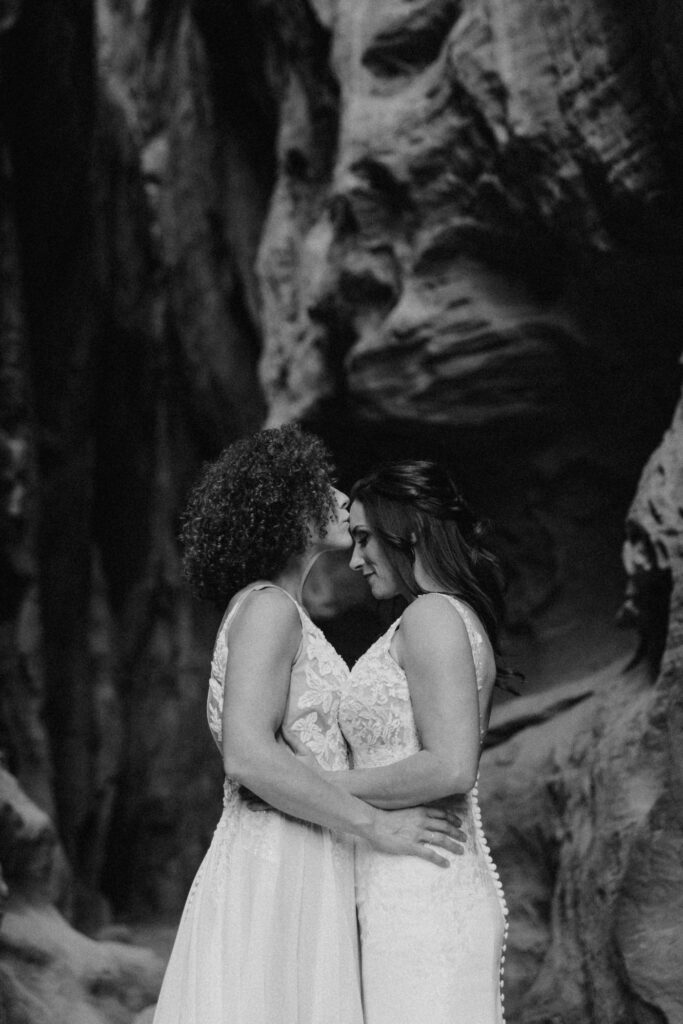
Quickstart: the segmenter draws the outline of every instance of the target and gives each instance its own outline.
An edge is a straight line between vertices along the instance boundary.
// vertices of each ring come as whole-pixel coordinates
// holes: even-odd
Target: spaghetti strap
[[[477,690],[482,691],[484,683],[484,677],[485,643],[488,639],[484,631],[479,626],[476,614],[466,602],[452,595],[441,592],[432,592],[439,596],[445,598],[459,614],[465,626],[475,666]]]
[[[275,589],[285,594],[294,605],[299,613],[300,617],[306,614],[305,611],[299,601],[284,588],[276,584],[267,581],[252,585],[249,589],[249,592],[270,588]]]
[[[227,640],[228,630],[237,612],[242,606],[247,597],[255,591],[271,588],[279,591],[286,595],[295,606],[298,613],[302,629],[302,633],[295,657],[295,661],[301,652],[303,647],[307,616],[304,609],[300,606],[296,599],[283,588],[268,581],[251,584],[243,592],[235,604],[224,616],[218,630],[216,640],[221,636],[227,649]]]

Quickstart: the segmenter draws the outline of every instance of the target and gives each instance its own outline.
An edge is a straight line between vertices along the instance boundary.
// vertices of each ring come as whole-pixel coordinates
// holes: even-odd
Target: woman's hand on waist
[[[466,841],[459,817],[435,806],[421,806],[389,811],[378,811],[373,828],[367,838],[374,849],[388,854],[416,856],[442,867],[449,867],[451,862],[431,847],[437,847],[452,854],[460,855],[464,852],[463,845]]]

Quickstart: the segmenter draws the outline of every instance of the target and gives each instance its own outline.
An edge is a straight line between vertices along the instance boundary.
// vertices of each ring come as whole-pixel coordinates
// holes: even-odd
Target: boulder
[[[5,1024],[129,1024],[137,1013],[155,1001],[163,977],[164,961],[152,951],[121,942],[97,941],[74,929],[54,904],[68,882],[64,858],[53,826],[47,815],[31,802],[11,774],[0,768],[0,861],[4,878],[0,887],[0,900],[3,912],[0,921],[0,1006]]]

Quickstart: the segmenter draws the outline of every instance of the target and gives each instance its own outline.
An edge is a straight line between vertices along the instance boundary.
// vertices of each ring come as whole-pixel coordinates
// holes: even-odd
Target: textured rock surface
[[[673,11],[632,7],[621,12],[603,3],[470,3],[342,1],[315,11],[329,35],[330,66],[338,85],[337,132],[320,132],[333,93],[326,71],[313,61],[311,45],[290,46],[281,94],[277,179],[260,248],[259,269],[263,298],[264,346],[261,367],[271,422],[309,416],[334,442],[352,471],[396,452],[438,453],[452,463],[479,504],[503,527],[503,544],[514,578],[510,596],[513,660],[523,659],[530,679],[577,677],[629,647],[613,626],[623,576],[616,554],[621,524],[641,466],[663,430],[676,397],[675,366],[679,354],[681,193],[675,168],[681,149],[681,72],[669,41],[680,38],[681,26]]]
[[[600,1021],[675,1022],[683,1018],[683,983],[679,969],[683,958],[683,805],[680,797],[683,718],[681,711],[681,538],[683,534],[683,420],[679,405],[672,425],[646,467],[628,517],[625,561],[629,574],[627,610],[639,619],[645,642],[639,668],[623,675],[604,671],[600,677],[554,691],[542,701],[527,699],[498,713],[491,738],[500,742],[485,754],[482,771],[486,824],[506,886],[512,917],[507,987],[513,1019],[536,1024],[551,1020],[566,1022]],[[661,607],[669,606],[668,630],[662,631]],[[661,666],[655,680],[650,672],[653,659]],[[572,707],[554,716],[552,710],[574,702]]]
[[[487,756],[486,811],[514,910],[509,986],[513,1021],[673,1023],[681,1014],[670,932],[679,918],[680,786],[680,418],[637,480],[669,421],[677,396],[681,312],[683,20],[672,4],[505,0],[251,0],[243,3],[28,0],[0,5],[0,560],[7,587],[0,598],[0,749],[24,789],[56,821],[74,875],[59,867],[59,903],[93,930],[110,920],[102,889],[118,911],[177,911],[213,828],[220,800],[219,765],[203,725],[204,683],[216,614],[191,605],[181,585],[176,537],[178,510],[200,462],[267,417],[274,423],[302,416],[331,442],[345,483],[380,457],[435,454],[452,464],[477,505],[496,520],[510,576],[507,657],[526,672],[530,697],[501,711]],[[369,616],[350,611],[329,629],[354,654],[366,639]],[[36,930],[72,943],[69,978],[80,955],[47,905]],[[625,631],[613,623],[623,592],[622,523],[637,488],[627,526]],[[333,607],[324,586],[311,592],[325,620]],[[623,667],[638,645],[650,676]],[[113,1012],[126,1021],[139,1009],[115,996]],[[18,861],[19,839],[0,858]],[[354,589],[339,569],[346,602]]]
[[[3,23],[2,198],[3,267],[2,372],[3,546],[13,598],[3,614],[2,744],[12,770],[47,811],[56,805],[61,835],[78,877],[76,914],[93,926],[108,916],[96,892],[108,878],[109,897],[169,909],[181,902],[212,826],[220,790],[219,768],[201,729],[202,679],[215,615],[191,608],[181,586],[176,539],[178,509],[201,460],[262,421],[263,404],[256,378],[258,342],[254,260],[270,182],[270,136],[243,138],[232,121],[246,118],[240,75],[235,74],[235,102],[226,105],[202,36],[188,8],[165,12],[152,3],[80,5],[26,3]],[[44,721],[51,741],[53,764],[48,757]],[[186,720],[197,721],[197,731],[187,735]]]
[[[670,806],[672,735],[662,711],[662,697],[646,671],[594,680],[594,694],[547,722],[527,728],[485,754],[482,772],[485,821],[505,883],[512,921],[506,988],[513,1019],[536,1024],[553,1019],[576,1024],[586,1021],[677,1021],[683,1011],[683,986],[676,965],[681,959],[681,815]]]
[[[116,942],[94,940],[72,929],[55,905],[55,899],[63,898],[68,881],[64,858],[50,819],[28,798],[11,774],[0,768],[0,859],[9,892],[0,926],[0,1013],[5,1024],[128,1024],[142,1009],[155,1001],[162,978],[163,963],[152,951]]]
[[[488,423],[542,414],[564,425],[595,366],[636,359],[649,312],[635,301],[627,313],[615,266],[638,288],[647,289],[655,270],[680,298],[678,275],[667,275],[666,259],[657,269],[640,266],[643,242],[668,242],[666,217],[675,203],[670,160],[680,147],[661,132],[659,105],[680,100],[674,79],[651,82],[640,35],[647,19],[644,13],[618,14],[606,5],[586,3],[452,3],[447,0],[352,2],[335,4],[331,62],[340,85],[339,136],[330,140],[326,207],[312,201],[319,175],[308,170],[321,144],[310,132],[315,113],[294,69],[281,110],[279,179],[260,253],[268,327],[264,362],[271,416],[284,419],[315,408],[335,390],[345,391],[363,416],[452,425]]]

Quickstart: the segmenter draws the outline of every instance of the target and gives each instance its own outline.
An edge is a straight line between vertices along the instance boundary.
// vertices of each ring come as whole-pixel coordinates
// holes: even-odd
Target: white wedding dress
[[[189,893],[159,998],[153,1024],[362,1024],[352,841],[267,808],[252,810],[233,781],[225,779],[223,812],[210,846]],[[337,714],[341,691],[348,685],[348,668],[296,601],[303,635],[292,670],[289,696],[281,732],[295,749],[305,744],[325,770],[342,770],[348,766],[346,745],[338,725]],[[213,655],[208,700],[208,723],[220,751],[221,747],[223,690],[228,654],[228,635],[232,620],[246,594],[265,585],[258,584],[244,594],[219,631]]]
[[[452,862],[449,868],[439,867],[419,858],[384,855],[358,840],[356,848],[356,887],[361,939],[362,986],[365,1024],[501,1024],[503,1017],[502,975],[507,915],[502,888],[483,833],[476,786],[463,800],[463,829],[468,837],[463,856],[437,850]],[[340,724],[350,746],[354,768],[372,768],[396,762],[420,750],[405,674],[390,653],[391,641],[400,619],[356,662],[340,705]],[[464,603],[443,594],[462,616],[470,639],[479,690],[493,668],[491,649],[472,610]],[[485,708],[479,707],[482,739],[485,729]]]

